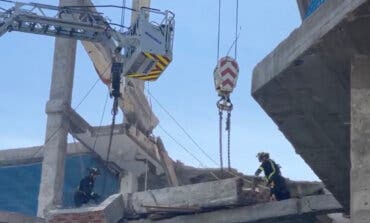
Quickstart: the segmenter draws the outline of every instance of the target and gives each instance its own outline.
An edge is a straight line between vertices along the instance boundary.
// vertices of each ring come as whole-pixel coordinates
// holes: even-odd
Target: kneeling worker
[[[271,197],[276,199],[277,201],[287,199],[291,198],[290,197],[290,193],[286,185],[285,179],[281,175],[280,168],[281,167],[274,162],[274,161],[269,158],[269,153],[261,152],[257,154],[258,159],[261,163],[260,167],[256,170],[255,175],[257,178],[262,171],[263,171],[267,180],[267,184],[270,188]]]
[[[96,201],[99,197],[98,193],[93,192],[94,184],[97,176],[100,175],[100,171],[96,168],[92,167],[93,168],[88,168],[89,172],[89,175],[88,175],[81,180],[78,189],[75,191],[74,196],[74,202],[76,207],[80,207],[84,204],[87,204],[90,200],[91,199]]]

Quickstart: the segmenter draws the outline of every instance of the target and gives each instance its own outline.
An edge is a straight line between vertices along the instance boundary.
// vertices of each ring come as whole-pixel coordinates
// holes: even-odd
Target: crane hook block
[[[239,68],[238,64],[235,59],[232,58],[228,56],[227,56],[220,59],[214,70],[214,78],[215,88],[218,93],[219,96],[222,97],[228,98],[230,94],[234,89],[236,85],[238,77],[239,72]]]
[[[118,62],[114,62],[112,65],[111,70],[111,97],[117,98],[121,96],[120,91],[121,75],[123,66],[123,64]]]

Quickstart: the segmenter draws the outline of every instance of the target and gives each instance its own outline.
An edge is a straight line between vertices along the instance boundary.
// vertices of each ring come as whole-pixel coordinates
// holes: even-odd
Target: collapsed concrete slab
[[[138,160],[140,156],[144,157],[149,162],[156,167],[157,174],[163,173],[162,161],[158,151],[158,148],[154,138],[150,138],[141,131],[133,126],[122,124],[114,125],[110,154],[108,154],[108,147],[111,129],[111,126],[103,126],[95,127],[91,126],[76,112],[70,108],[67,116],[71,124],[70,133],[77,139],[87,148],[99,155],[103,160],[110,159],[108,160],[121,169],[133,173],[138,176],[146,171],[146,167],[145,160]]]
[[[152,222],[161,223],[186,223],[190,222],[195,223],[202,223],[206,222],[219,223],[237,223],[244,222],[242,223],[253,222],[287,222],[289,219],[289,222],[313,222],[309,215],[315,214],[332,213],[343,210],[341,206],[332,195],[317,195],[315,196],[310,196],[299,199],[292,199],[276,202],[272,202],[254,205],[214,211],[203,213],[188,215],[174,217],[169,219],[157,220],[146,219],[131,221],[128,223],[148,223]],[[307,216],[312,221],[307,221]]]
[[[244,222],[252,222],[257,220],[286,219],[298,219],[310,219],[318,215],[337,212],[342,210],[341,206],[331,194],[310,196],[304,197],[300,199],[292,199],[279,202],[269,202],[269,190],[259,192],[259,193],[244,187],[242,179],[238,178],[228,179],[182,186],[124,194],[117,194],[110,197],[97,207],[88,207],[73,209],[53,210],[47,215],[49,222],[57,223],[70,221],[74,219],[75,222],[83,222],[87,219],[103,222],[118,222],[118,219],[128,221],[133,223],[146,222],[152,222],[155,218],[157,223],[178,222],[213,222],[217,223]]]
[[[134,218],[137,217],[144,216],[151,213],[150,208],[159,207],[157,208],[178,209],[188,209],[200,211],[228,206],[236,206],[248,204],[253,204],[265,202],[269,200],[269,191],[262,191],[258,193],[251,191],[243,191],[243,179],[233,178],[230,179],[222,180],[175,187],[170,187],[157,190],[152,190],[129,194],[125,194],[123,198],[125,206],[126,216]]]
[[[88,222],[111,223],[115,223],[119,221],[123,216],[123,203],[121,194],[117,194],[109,197],[103,203],[96,207],[86,207],[74,209],[67,209],[53,210],[49,211],[46,217],[47,222],[51,223],[74,222],[83,223]]]
[[[176,187],[172,187],[156,190],[152,190],[141,192],[112,195],[97,207],[86,207],[74,209],[63,209],[50,211],[47,216],[48,222],[55,223],[64,221],[66,222],[74,220],[79,222],[83,222],[90,217],[90,221],[115,222],[122,218],[128,219],[137,218],[144,218],[153,213],[158,213],[154,209],[167,209],[168,214],[178,213],[180,209],[190,210],[192,212],[199,212],[217,208],[238,206],[248,204],[254,204],[269,201],[269,195],[268,191],[258,193],[250,191],[246,192],[243,191],[243,184],[241,179],[234,178],[223,180],[196,184]]]

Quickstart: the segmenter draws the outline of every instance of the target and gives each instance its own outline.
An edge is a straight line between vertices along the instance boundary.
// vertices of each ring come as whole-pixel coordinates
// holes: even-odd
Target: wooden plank
[[[157,140],[158,151],[160,155],[167,178],[170,186],[179,186],[178,178],[174,169],[173,163],[168,154],[160,137],[158,137]]]
[[[149,155],[154,159],[157,161],[161,160],[160,159],[160,155],[158,153],[158,149],[156,144],[153,139],[152,139],[141,132],[139,129],[132,125],[129,125],[127,129],[127,136],[128,136],[135,142]]]

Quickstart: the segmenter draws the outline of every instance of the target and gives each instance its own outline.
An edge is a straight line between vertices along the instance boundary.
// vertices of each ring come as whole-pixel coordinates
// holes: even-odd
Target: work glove
[[[94,192],[93,191],[90,195],[91,199],[96,200],[94,201],[98,201],[98,200],[100,197],[100,195]]]

